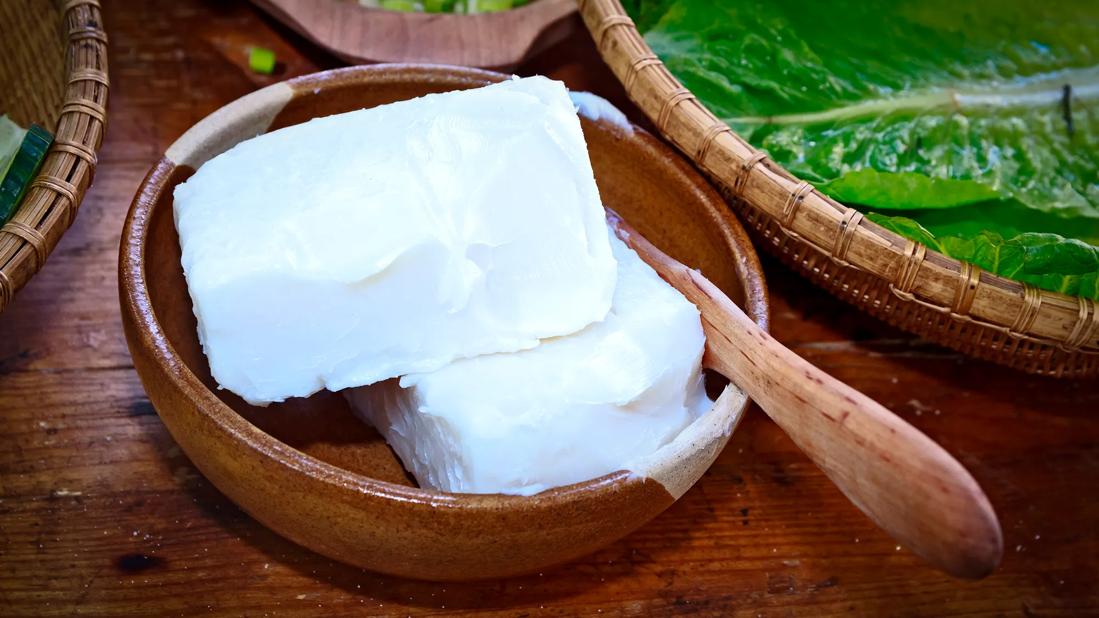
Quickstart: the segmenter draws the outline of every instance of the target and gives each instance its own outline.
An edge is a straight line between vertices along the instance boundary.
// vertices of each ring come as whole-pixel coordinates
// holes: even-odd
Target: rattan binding
[[[108,93],[107,42],[98,0],[4,0],[0,5],[0,53],[5,60],[0,64],[0,110],[21,124],[38,123],[56,136],[41,168],[12,219],[0,229],[0,311],[4,311],[16,294],[42,266],[64,233],[71,226],[82,198],[90,186],[105,128]]]
[[[862,213],[833,201],[772,162],[729,129],[671,75],[642,38],[618,0],[580,0],[580,11],[604,59],[623,84],[631,100],[653,121],[663,135],[719,183],[730,203],[741,213],[767,249],[835,295],[888,322],[959,351],[1031,372],[1066,377],[1099,376],[1099,308],[1094,301],[1037,289],[946,257],[881,228],[862,217]]]

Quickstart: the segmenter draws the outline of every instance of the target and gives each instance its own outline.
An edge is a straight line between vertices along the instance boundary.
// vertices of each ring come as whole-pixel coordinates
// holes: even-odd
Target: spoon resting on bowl
[[[1003,541],[1000,525],[986,495],[965,468],[933,440],[876,402],[817,368],[775,340],[699,272],[681,264],[658,249],[609,209],[606,217],[619,238],[699,309],[706,340],[703,365],[722,374],[743,389],[862,512],[899,542],[936,567],[953,576],[976,579],[990,574],[1000,562]]]

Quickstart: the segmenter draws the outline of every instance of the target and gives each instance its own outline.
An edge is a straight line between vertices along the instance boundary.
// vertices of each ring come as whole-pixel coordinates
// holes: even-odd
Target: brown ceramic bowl
[[[505,70],[513,68],[532,55],[564,39],[582,23],[575,16],[578,4],[573,0],[534,0],[523,6],[504,11],[472,14],[407,12],[363,7],[356,2],[344,0],[251,0],[255,4],[292,29],[348,63],[401,62],[439,63]]]
[[[224,493],[262,523],[290,539],[335,559],[385,573],[432,580],[459,580],[507,576],[534,571],[583,555],[626,535],[668,507],[702,475],[726,443],[748,403],[738,388],[727,386],[713,408],[678,439],[654,455],[643,475],[623,471],[529,497],[441,493],[417,488],[381,437],[352,416],[342,397],[328,392],[259,409],[216,387],[197,339],[195,322],[180,263],[180,251],[172,214],[172,190],[206,160],[248,137],[315,117],[401,100],[433,92],[475,87],[503,79],[503,75],[475,70],[433,66],[381,65],[328,71],[270,86],[229,104],[197,124],[169,148],[141,185],[127,218],[120,248],[120,297],[125,330],[134,363],[151,400],[171,433],[197,467]],[[639,128],[584,120],[583,126],[603,201],[681,262],[698,267],[761,324],[767,323],[767,299],[759,262],[743,230],[713,189],[677,155]]]

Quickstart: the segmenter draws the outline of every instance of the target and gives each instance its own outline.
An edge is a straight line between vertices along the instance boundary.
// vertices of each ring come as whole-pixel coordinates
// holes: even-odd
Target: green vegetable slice
[[[1089,0],[1036,3],[1021,0],[814,1],[627,0],[627,7],[647,41],[675,75],[732,128],[792,172],[812,182],[832,197],[867,210],[900,217],[894,227],[907,237],[918,237],[909,224],[914,223],[935,239],[944,253],[1050,289],[1099,298],[1092,279],[1078,271],[1092,262],[1078,259],[1082,243],[1099,243],[1099,3]],[[990,246],[1012,251],[1025,244],[1021,266],[986,258]]]
[[[0,225],[6,223],[14,214],[19,204],[42,164],[53,138],[49,132],[37,125],[32,125],[26,132],[18,150],[0,184]]]
[[[276,65],[276,56],[273,50],[261,47],[251,47],[249,50],[249,65],[252,71],[260,74],[269,75],[273,73]]]

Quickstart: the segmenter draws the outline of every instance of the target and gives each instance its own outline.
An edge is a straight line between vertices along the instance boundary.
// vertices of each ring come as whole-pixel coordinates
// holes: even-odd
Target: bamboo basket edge
[[[109,87],[107,60],[107,36],[103,28],[99,0],[67,0],[57,3],[66,38],[64,95],[53,131],[55,136],[43,163],[13,217],[0,230],[0,312],[9,306],[15,295],[42,268],[63,234],[72,225],[84,196],[91,184],[106,124],[106,109]]]

